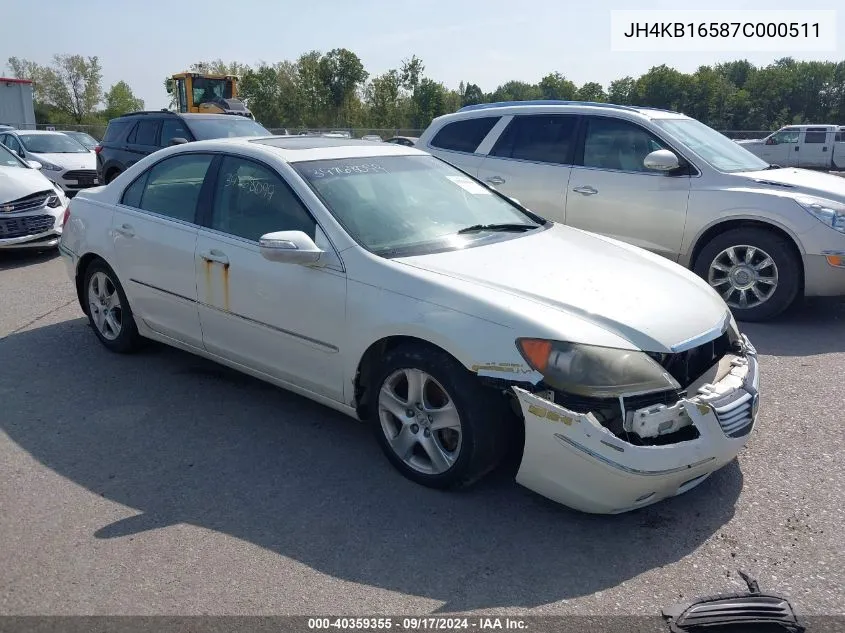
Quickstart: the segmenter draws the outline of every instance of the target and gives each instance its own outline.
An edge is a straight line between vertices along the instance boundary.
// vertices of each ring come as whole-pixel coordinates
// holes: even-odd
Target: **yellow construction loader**
[[[237,97],[238,79],[235,75],[223,75],[189,72],[173,74],[167,82],[167,92],[175,95],[176,108],[178,112],[189,113],[228,114],[242,116],[254,119],[253,115]]]

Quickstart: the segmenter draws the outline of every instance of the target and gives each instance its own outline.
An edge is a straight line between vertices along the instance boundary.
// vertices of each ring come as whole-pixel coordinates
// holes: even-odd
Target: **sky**
[[[845,60],[845,6],[838,0],[811,0],[806,3],[780,0],[714,1],[680,8],[677,0],[630,2],[609,0],[569,3],[564,0],[533,0],[524,3],[511,0],[414,0],[326,0],[290,2],[285,0],[189,1],[142,0],[138,2],[90,0],[83,2],[5,0],[0,48],[0,75],[9,75],[6,61],[11,55],[47,64],[54,54],[98,55],[103,71],[103,88],[125,79],[149,109],[166,107],[169,100],[162,83],[165,76],[188,69],[191,63],[219,58],[251,64],[293,60],[306,51],[346,48],[356,53],[372,77],[399,66],[402,59],[416,54],[425,64],[425,75],[456,89],[460,81],[476,83],[486,92],[511,79],[535,82],[550,72],[559,72],[579,85],[592,80],[604,85],[625,75],[637,76],[662,63],[686,72],[722,61],[745,58],[756,64],[767,64],[784,55],[807,60]],[[611,52],[609,11],[627,9],[663,9],[830,10],[840,8],[836,23],[837,50],[825,52]]]

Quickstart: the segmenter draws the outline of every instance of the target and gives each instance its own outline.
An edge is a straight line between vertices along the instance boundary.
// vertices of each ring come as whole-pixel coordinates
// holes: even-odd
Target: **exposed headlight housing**
[[[795,197],[795,201],[804,209],[815,217],[824,224],[841,233],[845,233],[845,204],[831,200],[820,198],[805,196]]]
[[[516,342],[518,350],[529,365],[544,376],[544,381],[550,386],[570,394],[591,397],[608,398],[676,389],[680,389],[680,384],[653,359],[643,352],[540,339],[519,338]]]

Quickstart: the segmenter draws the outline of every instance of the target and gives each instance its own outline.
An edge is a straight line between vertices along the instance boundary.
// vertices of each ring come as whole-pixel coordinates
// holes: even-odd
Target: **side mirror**
[[[42,165],[40,162],[33,160],[29,160],[25,161],[30,168],[39,170],[42,169]]]
[[[260,254],[266,259],[274,262],[307,265],[318,265],[323,252],[308,235],[301,231],[280,231],[262,235],[259,241]]]
[[[650,170],[667,172],[679,168],[679,159],[671,150],[661,149],[649,153],[644,159],[643,163],[646,168]]]
[[[170,144],[171,146],[176,145],[184,144],[189,142],[188,140],[182,137],[176,137],[171,139]]]

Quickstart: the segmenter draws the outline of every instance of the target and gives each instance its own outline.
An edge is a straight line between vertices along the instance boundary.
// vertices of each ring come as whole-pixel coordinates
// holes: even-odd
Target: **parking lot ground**
[[[786,594],[806,614],[845,613],[845,432],[845,301],[813,301],[775,322],[744,327],[761,354],[763,404],[757,428],[740,458],[682,497],[622,516],[588,516],[560,507],[516,485],[504,469],[465,493],[441,493],[407,482],[387,464],[365,426],[312,402],[187,354],[156,345],[133,357],[110,354],[98,343],[83,318],[59,258],[49,255],[0,254],[0,614],[413,614],[475,611],[494,614],[657,614],[661,607],[700,595],[744,589],[738,568],[758,577],[762,588]]]

